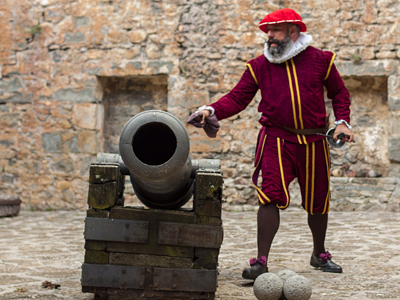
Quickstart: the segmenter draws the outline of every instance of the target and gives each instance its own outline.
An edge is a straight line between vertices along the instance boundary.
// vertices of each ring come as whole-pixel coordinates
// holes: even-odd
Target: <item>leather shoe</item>
[[[251,268],[248,268],[243,271],[242,276],[242,277],[246,279],[250,279],[254,280],[260,275],[264,273],[268,272],[268,268],[264,265],[260,264],[258,261],[251,265]]]
[[[342,273],[342,268],[331,260],[332,256],[331,255],[327,250],[326,253],[321,253],[318,257],[313,254],[312,254],[310,262],[310,265],[316,268],[320,268],[323,272]]]

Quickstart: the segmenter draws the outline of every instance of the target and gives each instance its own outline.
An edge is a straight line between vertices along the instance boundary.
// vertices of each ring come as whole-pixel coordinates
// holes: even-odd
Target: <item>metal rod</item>
[[[327,137],[333,137],[331,136],[326,134],[320,133],[316,133],[317,135],[321,135]]]
[[[350,138],[350,136],[345,134],[342,132],[337,135],[337,139],[341,140],[345,138]],[[317,133],[315,134],[320,135],[334,139],[333,138],[333,136],[321,133]],[[355,144],[355,141],[354,142]]]

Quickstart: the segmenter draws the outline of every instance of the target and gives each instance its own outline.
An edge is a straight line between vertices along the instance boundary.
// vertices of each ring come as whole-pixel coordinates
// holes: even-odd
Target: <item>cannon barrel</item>
[[[142,203],[151,208],[176,209],[187,203],[192,196],[195,176],[195,171],[199,169],[220,169],[219,160],[212,159],[200,160],[192,160],[190,154],[190,141],[186,129],[176,117],[169,113],[157,110],[150,110],[138,114],[131,118],[124,127],[120,137],[119,147],[120,155],[99,153],[97,159],[101,162],[118,162],[121,167],[121,173],[130,176],[131,182],[136,195]]]

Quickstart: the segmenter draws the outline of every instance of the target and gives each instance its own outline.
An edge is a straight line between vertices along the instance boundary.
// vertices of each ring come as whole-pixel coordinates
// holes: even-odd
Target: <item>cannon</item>
[[[121,173],[129,176],[136,195],[142,203],[150,208],[171,209],[176,209],[185,205],[192,196],[196,171],[200,169],[219,170],[220,166],[219,160],[213,159],[192,160],[189,152],[190,148],[190,141],[186,130],[182,124],[176,117],[169,113],[157,110],[150,110],[141,113],[131,118],[124,127],[120,137],[119,147],[120,155],[101,153],[97,156],[97,162],[117,162],[121,167]]]
[[[82,291],[110,299],[213,299],[217,288],[217,270],[219,250],[222,244],[223,234],[221,215],[222,205],[222,186],[223,182],[219,159],[205,159],[193,160],[189,154],[190,140],[185,128],[177,118],[165,111],[151,110],[136,115],[128,121],[121,133],[118,154],[98,153],[97,162],[90,166],[87,216],[85,220],[85,255],[81,276]],[[147,207],[124,207],[124,192],[125,176],[129,176],[135,193],[140,201]],[[193,196],[193,208],[183,207]]]

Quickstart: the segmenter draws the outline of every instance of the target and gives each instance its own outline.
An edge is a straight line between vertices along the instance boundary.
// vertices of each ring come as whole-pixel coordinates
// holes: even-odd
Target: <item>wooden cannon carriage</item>
[[[85,221],[85,258],[82,267],[82,291],[95,294],[95,297],[107,299],[213,299],[217,288],[217,275],[218,257],[223,237],[221,214],[222,187],[223,181],[218,160],[192,161],[187,152],[190,162],[186,162],[186,155],[182,155],[185,162],[179,164],[187,169],[183,172],[190,184],[176,180],[177,190],[168,186],[168,180],[164,182],[157,178],[156,169],[151,172],[136,169],[152,167],[159,168],[159,162],[153,165],[148,161],[142,166],[136,164],[133,169],[120,149],[122,158],[113,157],[114,162],[99,162],[91,165],[89,178],[88,209]],[[136,193],[140,199],[148,207],[124,207],[124,175],[129,175]],[[157,122],[170,126],[170,115],[159,111],[151,111],[151,115],[156,112]],[[174,154],[161,164],[170,169],[167,165],[175,163],[175,159],[182,161],[182,157],[176,158],[173,150]],[[128,138],[131,144],[143,126],[135,125],[135,129],[130,133],[133,138]],[[180,208],[190,199],[193,199],[193,208]],[[154,190],[161,186],[168,193],[163,197],[162,191],[158,194]],[[147,189],[155,187],[151,194],[140,190],[145,184]],[[166,179],[176,177],[177,170],[173,170],[174,174],[168,175]],[[177,139],[182,139],[179,133],[173,132]],[[147,123],[139,118],[140,124]],[[161,119],[167,115],[167,121]],[[139,143],[148,143],[142,139]],[[143,173],[147,174],[138,179]],[[141,152],[137,150],[134,155]],[[135,144],[130,147],[135,149]]]

